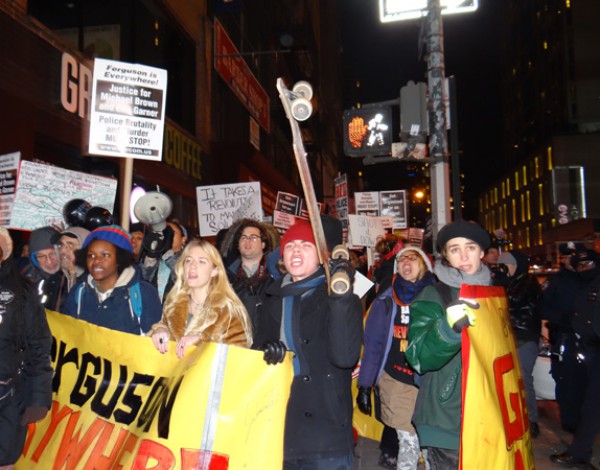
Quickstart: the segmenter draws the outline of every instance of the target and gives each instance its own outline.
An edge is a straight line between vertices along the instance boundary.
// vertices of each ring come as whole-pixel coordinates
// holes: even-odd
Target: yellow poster
[[[54,370],[52,410],[45,419],[30,428],[22,457],[17,464],[16,469],[202,469],[206,470],[273,469],[282,467],[285,412],[293,376],[290,356],[278,366],[269,366],[262,360],[262,352],[211,343],[189,349],[181,361],[174,355],[174,342],[165,356],[156,351],[150,339],[108,330],[53,312],[47,312],[53,337],[52,360]]]
[[[463,330],[462,345],[463,375],[462,398],[463,407],[460,464],[461,469],[474,469],[499,470],[503,469],[530,470],[534,468],[534,460],[526,407],[525,395],[518,358],[509,320],[506,297],[503,288],[462,285],[459,297],[478,300],[480,307],[476,311],[476,322],[474,326]]]

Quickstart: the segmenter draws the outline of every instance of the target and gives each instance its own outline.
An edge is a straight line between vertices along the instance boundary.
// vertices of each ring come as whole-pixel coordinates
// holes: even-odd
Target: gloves
[[[356,400],[357,405],[360,411],[364,414],[371,416],[372,411],[371,396],[371,387],[358,387],[358,394]]]
[[[283,362],[287,350],[285,345],[282,341],[278,340],[279,341],[268,341],[264,343],[261,349],[264,353],[263,359],[267,364],[274,365]]]
[[[45,417],[48,412],[48,408],[39,405],[37,406],[31,406],[26,408],[23,414],[21,421],[21,425],[25,426],[31,423],[34,423],[41,420]]]
[[[145,232],[142,244],[144,253],[147,257],[154,258],[160,258],[162,254],[171,249],[174,235],[173,229],[168,225],[160,232],[156,232],[152,230],[148,230]]]
[[[475,324],[476,316],[472,309],[479,309],[479,303],[473,300],[460,298],[450,304],[446,309],[446,316],[448,323],[455,332],[459,333],[467,326],[471,326]]]
[[[355,269],[348,259],[341,258],[333,259],[333,258],[329,260],[329,264],[331,283],[331,289],[334,294],[343,295],[352,290],[352,286],[354,281]]]

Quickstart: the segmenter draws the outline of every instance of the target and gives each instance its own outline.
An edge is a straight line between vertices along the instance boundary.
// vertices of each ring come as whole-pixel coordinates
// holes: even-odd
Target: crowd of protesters
[[[44,418],[51,405],[50,334],[43,307],[104,327],[130,334],[148,336],[159,353],[166,353],[171,347],[180,359],[192,345],[214,342],[261,350],[267,363],[276,366],[291,352],[294,375],[286,416],[284,447],[284,469],[323,468],[352,469],[354,443],[351,380],[364,343],[356,403],[361,413],[373,414],[386,426],[382,437],[380,465],[387,468],[414,469],[423,458],[431,468],[458,468],[461,421],[461,331],[475,324],[476,307],[457,301],[460,285],[503,286],[507,294],[510,320],[518,351],[532,438],[540,434],[532,372],[538,353],[542,318],[549,321],[553,358],[552,368],[563,426],[575,435],[567,451],[551,456],[556,464],[570,466],[589,463],[600,420],[595,402],[599,390],[600,329],[596,298],[600,281],[600,270],[595,252],[582,246],[561,246],[562,271],[548,280],[544,293],[530,273],[527,255],[517,250],[500,251],[477,223],[458,220],[443,227],[437,238],[440,256],[434,265],[432,256],[390,234],[378,241],[376,263],[368,271],[364,252],[351,251],[349,257],[322,262],[310,222],[299,220],[282,233],[269,223],[241,218],[217,237],[216,245],[189,232],[178,220],[168,220],[157,249],[153,228],[135,222],[128,232],[108,218],[95,226],[41,227],[32,231],[19,259],[13,257],[11,233],[0,227],[0,281],[2,292],[9,291],[16,301],[0,300],[0,468],[11,468],[23,447],[27,425]],[[362,301],[351,290],[338,294],[327,285],[327,273],[342,270],[351,281],[358,272],[374,280],[374,286]],[[342,241],[342,224],[331,216],[321,216],[329,250]],[[442,404],[437,398],[450,379],[458,383]]]

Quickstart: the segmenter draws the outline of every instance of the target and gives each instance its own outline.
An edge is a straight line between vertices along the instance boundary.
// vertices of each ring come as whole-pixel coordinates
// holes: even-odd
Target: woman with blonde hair
[[[189,243],[184,249],[175,267],[176,281],[165,302],[161,321],[153,326],[149,334],[157,350],[162,353],[167,352],[169,340],[177,341],[176,354],[181,359],[189,346],[205,342],[213,342],[246,347],[252,344],[252,334],[250,322],[245,308],[231,287],[220,254],[214,246],[204,240],[196,240]]]

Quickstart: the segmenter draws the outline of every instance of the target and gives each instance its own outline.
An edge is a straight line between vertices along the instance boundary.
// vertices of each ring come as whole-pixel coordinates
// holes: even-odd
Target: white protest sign
[[[398,190],[394,191],[380,191],[380,216],[391,216],[394,218],[393,225],[393,229],[404,229],[408,227],[407,218],[407,211],[406,190]]]
[[[369,192],[354,192],[355,199],[356,213],[358,215],[375,216],[379,216],[379,192],[375,191]]]
[[[16,152],[14,153],[0,155],[0,226],[8,226],[10,221],[16,185],[18,167],[20,159],[20,152]]]
[[[62,212],[64,204],[72,199],[84,199],[94,206],[99,206],[109,210],[112,214],[118,182],[114,179],[69,170],[58,167],[26,161],[21,161],[10,224],[10,228],[32,230],[47,225],[64,223]]]
[[[220,229],[229,228],[234,221],[244,218],[250,218],[258,221],[262,220],[261,191],[259,182],[251,182],[247,183],[241,183],[196,187],[199,217],[200,236],[215,236]]]
[[[96,58],[94,64],[94,68],[90,122],[89,149],[90,154],[118,157],[126,157],[158,161],[162,160],[163,136],[166,102],[167,70],[141,65]]]
[[[359,246],[374,247],[378,239],[386,234],[386,230],[382,219],[381,217],[359,216],[361,215],[349,214],[349,225],[350,243],[354,246]]]

